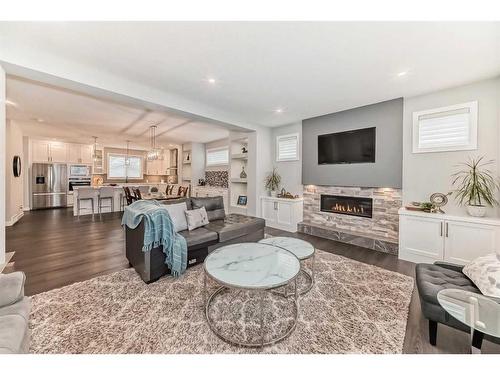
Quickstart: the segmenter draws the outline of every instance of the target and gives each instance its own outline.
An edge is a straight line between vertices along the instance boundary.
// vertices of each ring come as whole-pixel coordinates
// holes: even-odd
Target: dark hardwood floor
[[[15,251],[13,270],[23,270],[27,276],[25,293],[31,295],[94,277],[103,274],[114,272],[128,267],[128,262],[124,255],[124,234],[120,225],[121,213],[105,214],[101,222],[97,215],[94,220],[86,216],[79,219],[73,217],[71,209],[54,209],[28,212],[16,225],[7,228],[7,251]],[[438,329],[437,347],[431,346],[428,341],[428,326],[420,311],[420,305],[417,292],[415,287],[412,297],[404,345],[404,353],[469,353],[469,335],[442,325]],[[356,246],[299,233],[294,234],[266,227],[266,232],[271,235],[291,236],[301,238],[313,244],[316,248],[386,269],[414,277],[415,267],[413,263],[402,261],[396,257]],[[500,346],[484,340],[482,353],[500,353]]]

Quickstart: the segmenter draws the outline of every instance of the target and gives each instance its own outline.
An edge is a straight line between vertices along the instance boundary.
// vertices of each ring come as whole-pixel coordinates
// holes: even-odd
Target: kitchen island
[[[111,187],[114,189],[113,204],[113,211],[115,212],[120,211],[120,203],[124,193],[123,187],[126,186],[130,187],[147,186],[151,188],[156,187],[159,192],[166,192],[167,183],[121,183],[114,186],[107,185],[95,186],[90,186],[96,190],[96,196],[93,200],[94,214],[99,214],[97,194],[100,187]],[[80,201],[80,216],[92,214],[92,203],[88,200]],[[77,207],[78,193],[79,187],[74,187],[73,194],[73,215],[78,217]],[[102,213],[107,213],[111,212],[111,207],[103,207]],[[102,205],[110,206],[109,200],[105,200]]]

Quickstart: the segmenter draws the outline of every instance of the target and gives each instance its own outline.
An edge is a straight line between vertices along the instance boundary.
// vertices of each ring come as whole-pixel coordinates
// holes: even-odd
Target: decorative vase
[[[247,177],[247,175],[244,169],[244,165],[242,168],[242,170],[240,174],[240,178],[242,179],[246,179]]]
[[[467,211],[470,216],[477,217],[484,217],[486,213],[486,206],[480,205],[467,205]]]
[[[270,193],[271,197],[277,197],[277,191],[275,190],[271,190]]]

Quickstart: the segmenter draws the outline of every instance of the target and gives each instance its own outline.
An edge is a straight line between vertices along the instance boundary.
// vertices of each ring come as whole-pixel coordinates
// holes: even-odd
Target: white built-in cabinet
[[[147,160],[146,167],[146,174],[149,175],[165,175],[170,174],[169,170],[170,166],[170,152],[167,150],[164,154],[164,159],[162,160]]]
[[[93,145],[69,144],[68,145],[68,162],[70,163],[93,164]]]
[[[292,199],[276,198],[264,196],[261,199],[261,208],[262,216],[266,222],[266,226],[292,232],[297,232],[297,224],[303,220],[303,198]]]
[[[41,162],[68,163],[93,164],[93,145],[89,145],[75,144],[43,140],[32,140],[32,162]]]
[[[58,162],[62,163],[66,162],[67,158],[67,144],[59,142],[53,142],[41,140],[34,140],[32,148],[33,162]]]
[[[432,263],[436,261],[444,261],[459,264],[465,264],[478,257],[498,251],[500,238],[500,219],[494,218],[478,218],[474,217],[409,211],[403,208],[399,212],[400,221],[399,234],[399,258],[417,263]]]

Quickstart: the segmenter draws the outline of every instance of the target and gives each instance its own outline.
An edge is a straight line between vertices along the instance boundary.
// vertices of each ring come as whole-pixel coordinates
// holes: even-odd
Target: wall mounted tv
[[[362,163],[375,163],[376,127],[367,128],[341,132],[321,135],[318,136],[318,164],[339,164]]]

